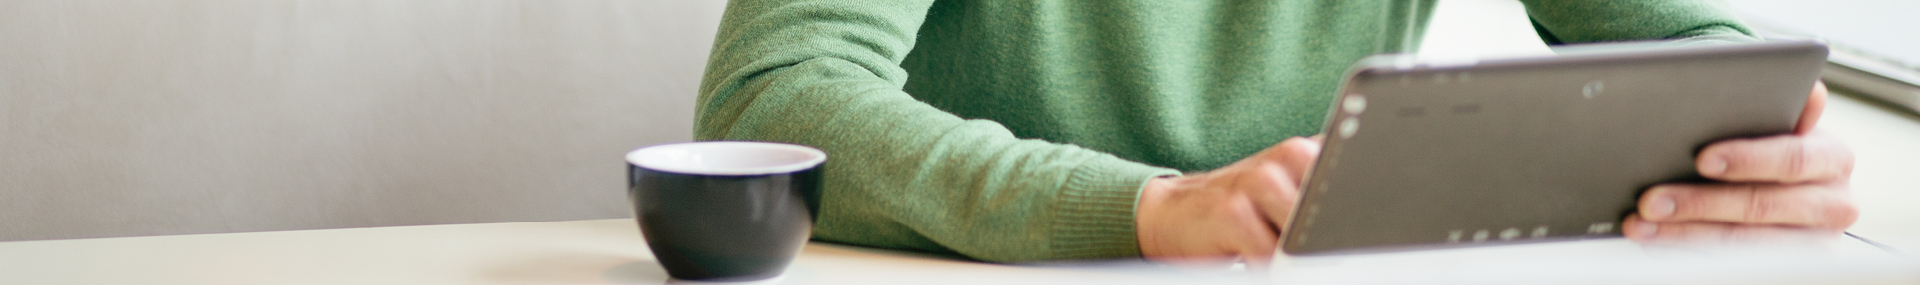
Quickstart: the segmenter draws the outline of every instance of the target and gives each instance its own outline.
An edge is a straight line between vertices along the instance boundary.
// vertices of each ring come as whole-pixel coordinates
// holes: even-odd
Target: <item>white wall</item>
[[[599,1],[163,0],[155,1],[0,1],[0,241],[503,221],[538,221],[628,217],[621,154],[640,145],[689,140],[695,93],[724,1],[652,0]]]

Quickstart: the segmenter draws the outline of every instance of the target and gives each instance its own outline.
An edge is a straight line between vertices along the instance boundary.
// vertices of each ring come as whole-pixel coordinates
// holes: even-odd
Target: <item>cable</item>
[[[1904,255],[1904,253],[1890,246],[1868,239],[1856,234],[1849,232],[1843,232],[1845,235],[1861,241],[1875,247],[1887,252],[1892,253],[1899,255]]]

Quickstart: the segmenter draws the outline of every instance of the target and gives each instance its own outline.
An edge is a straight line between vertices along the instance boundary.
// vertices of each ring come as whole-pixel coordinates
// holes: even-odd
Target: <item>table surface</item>
[[[557,222],[468,224],[17,242],[0,243],[0,284],[285,284],[673,284],[652,257],[632,219]],[[1733,284],[1862,281],[1920,285],[1920,263],[1845,239],[1825,249],[1766,255],[1734,252],[1648,250],[1617,238],[1598,240],[1380,254],[1283,259],[1267,272],[1249,271],[1242,268],[1176,268],[1135,261],[1014,265],[981,263],[939,256],[820,243],[810,243],[784,275],[771,284],[806,284],[1153,283],[1199,284],[1432,282],[1523,283],[1553,280],[1557,283],[1609,283],[1660,280]]]

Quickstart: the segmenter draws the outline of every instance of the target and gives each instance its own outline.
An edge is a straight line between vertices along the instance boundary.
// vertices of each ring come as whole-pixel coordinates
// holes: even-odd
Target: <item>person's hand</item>
[[[1321,143],[1317,135],[1314,139],[1294,137],[1227,166],[1207,172],[1177,177],[1164,177],[1151,179],[1142,191],[1136,211],[1136,229],[1143,257],[1154,261],[1174,263],[1210,263],[1231,261],[1235,256],[1249,262],[1249,268],[1257,268],[1270,262],[1293,208],[1299,197],[1298,185],[1319,154]]]
[[[1718,182],[1706,184],[1664,184],[1650,187],[1638,202],[1639,211],[1623,221],[1623,233],[1632,240],[1646,244],[1739,244],[1810,241],[1836,237],[1857,219],[1858,209],[1850,197],[1847,185],[1855,157],[1844,143],[1831,135],[1812,131],[1823,107],[1827,94],[1824,84],[1816,84],[1794,134],[1720,141],[1706,147],[1696,156],[1696,168],[1700,174]]]

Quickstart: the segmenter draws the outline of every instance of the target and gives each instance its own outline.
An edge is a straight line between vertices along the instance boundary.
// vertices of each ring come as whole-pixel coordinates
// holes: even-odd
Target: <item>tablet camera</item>
[[[1590,99],[1596,96],[1601,94],[1604,90],[1604,82],[1600,80],[1596,79],[1589,82],[1583,86],[1582,91],[1583,97]]]
[[[1360,94],[1349,94],[1344,99],[1342,103],[1343,110],[1351,115],[1357,115],[1363,112],[1367,106],[1366,98]]]
[[[1338,133],[1342,139],[1350,138],[1357,133],[1359,126],[1358,117],[1348,117],[1339,124]]]

